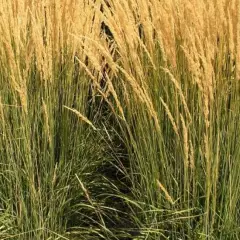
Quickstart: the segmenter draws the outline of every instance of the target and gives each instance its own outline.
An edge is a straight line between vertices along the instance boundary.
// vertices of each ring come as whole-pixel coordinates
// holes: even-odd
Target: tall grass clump
[[[240,239],[240,178],[238,172],[240,165],[240,78],[240,0],[205,1],[187,0],[118,0],[72,1],[68,0],[22,1],[1,0],[0,6],[0,239],[36,240],[65,239],[150,239],[154,240],[163,239]]]
[[[130,167],[127,177],[131,179],[131,201],[128,199],[130,205],[134,203],[135,210],[133,216],[144,239],[239,239],[239,179],[238,175],[240,131],[238,124],[240,119],[239,56],[239,9],[240,5],[239,1],[142,1],[108,1],[110,8],[105,5],[103,19],[113,35],[116,52],[117,73],[113,74],[111,84],[106,81],[116,109],[115,116],[119,119],[120,131],[128,156]]]
[[[97,126],[101,123],[94,124],[93,113],[98,103],[93,104],[94,88],[88,73],[84,68],[87,61],[91,61],[101,66],[101,57],[97,53],[91,54],[91,50],[95,47],[90,45],[83,48],[84,36],[100,42],[100,21],[94,9],[98,7],[81,1],[1,1],[0,6],[0,107],[1,111],[0,166],[0,239],[32,240],[65,239],[78,235],[83,239],[94,239],[98,236],[108,236],[108,231],[105,225],[105,211],[110,211],[105,206],[105,199],[96,197],[103,191],[110,192],[111,185],[100,170],[103,165],[112,161],[110,155],[105,154],[109,146],[105,143],[103,134]],[[81,41],[75,39],[77,33]]]

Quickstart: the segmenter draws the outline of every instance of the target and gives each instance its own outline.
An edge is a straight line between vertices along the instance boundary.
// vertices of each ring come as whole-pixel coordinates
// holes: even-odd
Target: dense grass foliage
[[[78,1],[68,0],[20,1],[0,0],[0,239],[29,240],[95,240],[121,240],[200,239],[233,240],[240,239],[240,124],[240,0],[211,1],[207,0],[82,0]]]

